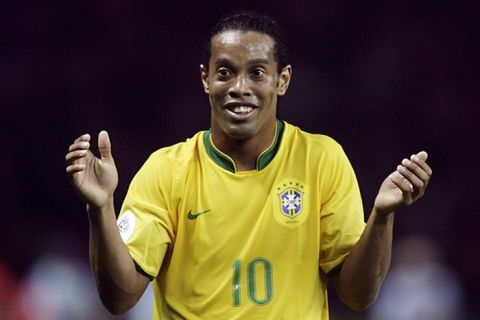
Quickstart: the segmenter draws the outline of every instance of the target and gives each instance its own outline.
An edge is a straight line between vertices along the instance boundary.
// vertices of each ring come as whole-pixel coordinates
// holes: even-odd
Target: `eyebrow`
[[[267,65],[269,64],[269,60],[263,59],[252,59],[254,60],[249,60],[247,63],[250,65]],[[223,65],[231,66],[233,65],[231,61],[229,59],[223,58],[221,58],[215,61],[215,63],[216,66],[225,66]]]
[[[232,65],[231,61],[225,58],[222,58],[217,60],[216,59],[215,64],[217,67],[227,65],[227,66],[231,66]]]
[[[265,59],[256,59],[248,61],[248,64],[253,65],[268,65],[269,63],[269,61]]]

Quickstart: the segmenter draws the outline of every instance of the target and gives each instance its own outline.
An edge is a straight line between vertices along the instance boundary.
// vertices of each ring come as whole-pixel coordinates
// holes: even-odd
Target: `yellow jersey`
[[[307,133],[288,123],[277,120],[275,139],[270,147],[258,156],[256,170],[237,172],[233,161],[214,146],[210,131],[201,131],[186,141],[154,152],[132,180],[118,219],[120,234],[137,266],[154,281],[154,319],[230,319],[296,319],[328,319],[328,305],[326,289],[328,274],[338,268],[358,240],[365,226],[360,193],[354,172],[341,146],[328,136]],[[166,244],[168,249],[163,261],[160,251]]]

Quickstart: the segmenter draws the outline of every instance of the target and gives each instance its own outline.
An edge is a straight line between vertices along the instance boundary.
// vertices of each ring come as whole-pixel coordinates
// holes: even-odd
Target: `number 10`
[[[272,267],[270,262],[263,258],[255,258],[247,264],[247,270],[248,298],[254,303],[258,305],[265,305],[269,303],[273,296],[272,279]],[[241,276],[241,264],[240,260],[236,260],[233,265],[233,305],[236,307],[240,306],[241,302],[241,286],[240,282]],[[265,294],[263,298],[259,298],[257,294],[256,279],[257,265],[263,267],[264,277],[264,290]]]

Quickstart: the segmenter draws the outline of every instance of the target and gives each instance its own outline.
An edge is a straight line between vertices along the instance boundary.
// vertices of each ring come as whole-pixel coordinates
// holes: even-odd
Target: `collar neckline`
[[[235,164],[232,158],[227,155],[221,151],[213,144],[211,129],[204,132],[203,138],[205,146],[207,153],[212,160],[218,165],[224,169],[233,173],[237,172]],[[277,119],[275,129],[275,136],[272,144],[257,157],[256,166],[256,170],[258,171],[262,170],[272,161],[278,150],[282,139],[285,125],[283,121]]]

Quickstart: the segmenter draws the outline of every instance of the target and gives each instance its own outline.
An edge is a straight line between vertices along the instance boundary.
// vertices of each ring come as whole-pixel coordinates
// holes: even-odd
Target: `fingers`
[[[390,180],[405,194],[411,193],[414,191],[412,183],[406,178],[405,178],[398,170],[393,172],[390,176]]]
[[[88,134],[84,134],[78,137],[74,142],[75,142],[88,141],[86,142],[90,141],[90,134],[86,133]]]
[[[86,157],[88,153],[88,149],[90,148],[90,134],[84,134],[79,137],[70,145],[68,149],[68,153],[66,154],[65,159],[67,164],[66,173],[71,174],[81,171],[85,169],[85,163],[81,161]]]
[[[428,155],[424,150],[418,153],[411,156],[410,159],[405,158],[397,168],[396,183],[398,187],[402,189],[402,191],[409,191],[415,193],[419,195],[423,194],[424,190],[428,183],[432,174],[432,170],[431,169],[426,162]],[[405,190],[405,185],[411,190]]]
[[[397,171],[401,173],[414,187],[418,188],[422,188],[424,184],[428,179],[428,175],[424,172],[422,168],[412,161],[407,159],[402,159],[401,165],[397,166]]]
[[[426,161],[428,157],[428,153],[425,151],[421,151],[416,154],[417,155],[412,155],[411,157],[417,156],[415,157],[419,158],[417,159],[420,160],[425,162]]]
[[[93,156],[93,154],[89,151],[90,147],[90,142],[91,138],[89,134],[83,134],[76,139],[68,148],[68,152],[65,157],[67,165],[66,169],[67,173],[74,173],[82,171],[86,168],[85,161],[84,161],[88,155]],[[109,137],[107,131],[100,131],[98,138],[98,148],[100,152],[101,160],[113,163],[113,158],[111,154],[111,145]]]
[[[426,161],[428,157],[428,155],[425,151],[421,151],[415,155],[412,155],[410,158],[414,163],[421,167],[426,174],[430,177],[432,174],[432,170]]]
[[[86,150],[90,148],[90,136],[89,134],[85,134],[83,135],[82,135],[75,140],[74,143],[69,146],[69,152],[77,150]]]
[[[85,170],[86,166],[85,164],[74,164],[67,166],[66,171],[69,174],[73,174],[77,172],[79,172]]]
[[[83,157],[87,154],[87,150],[76,150],[68,153],[67,154],[65,158],[66,158],[67,163],[71,163]]]
[[[111,153],[111,143],[109,137],[108,132],[103,130],[99,133],[98,140],[98,147],[100,154],[102,160],[110,161],[114,161]]]
[[[411,171],[406,167],[404,165],[399,165],[398,164],[396,173],[397,172],[408,182],[410,191],[411,192],[415,191],[413,190],[415,189],[423,187],[423,183],[421,179],[420,179]],[[402,164],[405,162],[406,161],[402,161]]]

